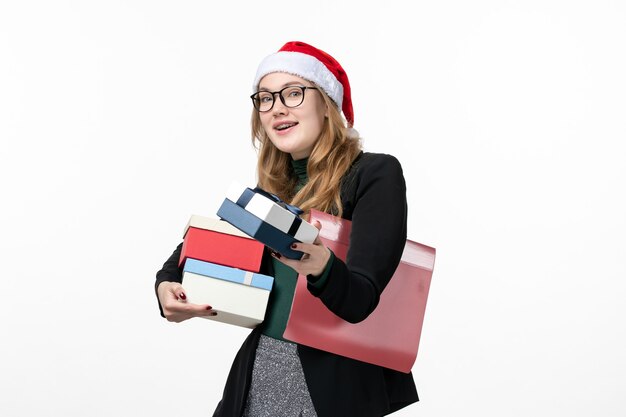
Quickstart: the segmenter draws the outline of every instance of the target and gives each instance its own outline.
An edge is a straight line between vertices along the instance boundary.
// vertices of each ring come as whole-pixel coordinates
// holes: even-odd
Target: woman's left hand
[[[299,242],[292,244],[291,249],[303,252],[304,254],[300,260],[290,259],[273,252],[272,256],[302,275],[307,275],[320,276],[324,271],[330,257],[330,251],[321,241],[318,235],[314,242],[310,244]],[[321,222],[315,221],[314,226],[321,231]]]

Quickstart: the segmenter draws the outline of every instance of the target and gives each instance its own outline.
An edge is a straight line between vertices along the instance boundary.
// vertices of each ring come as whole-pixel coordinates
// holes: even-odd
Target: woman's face
[[[273,144],[280,150],[291,155],[294,160],[302,159],[309,156],[322,131],[325,118],[327,114],[327,109],[319,91],[307,88],[304,92],[304,101],[297,107],[286,107],[280,99],[279,94],[274,94],[274,104],[271,110],[259,113],[261,124]],[[313,87],[311,83],[297,76],[278,72],[269,74],[262,78],[259,85],[259,91],[276,92],[288,86],[304,86]]]

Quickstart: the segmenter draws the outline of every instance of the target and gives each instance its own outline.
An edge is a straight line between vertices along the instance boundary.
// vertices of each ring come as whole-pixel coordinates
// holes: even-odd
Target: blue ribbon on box
[[[295,217],[287,233],[291,236],[295,236],[303,220],[299,216],[304,212],[300,208],[289,204],[280,199],[279,197],[256,186],[254,189],[246,188],[239,198],[236,202],[236,204],[244,209],[255,194],[259,194],[273,201],[282,207],[286,209],[295,215]]]
[[[256,186],[252,191],[259,194],[263,195],[270,199],[274,200],[277,203],[282,207],[288,210],[297,216],[301,215],[304,211],[298,207],[288,204],[282,200],[277,196],[262,189]]]

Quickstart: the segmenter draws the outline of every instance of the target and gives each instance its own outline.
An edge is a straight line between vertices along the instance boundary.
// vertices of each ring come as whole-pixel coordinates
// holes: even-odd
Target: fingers
[[[322,224],[317,220],[312,224],[319,230],[317,231],[321,231],[322,227]],[[316,238],[313,243],[316,244],[322,244],[321,240],[320,239],[320,235],[318,232],[318,234],[316,237]]]
[[[175,300],[186,301],[186,295],[183,288],[181,284],[176,282],[167,282],[167,281],[159,284],[157,291],[158,297],[162,305],[168,301],[173,299]]]
[[[273,257],[302,275],[321,275],[325,268],[330,257],[330,251],[321,242],[311,244],[301,243],[294,243],[291,245],[291,249],[305,253],[300,260],[290,259],[275,253],[271,253]]]
[[[164,282],[159,285],[157,291],[158,295],[164,315],[168,321],[179,322],[195,317],[202,316],[213,316],[217,314],[210,305],[204,304],[196,304],[188,302],[184,289],[180,283],[170,282]]]
[[[197,317],[214,316],[218,313],[214,311],[211,306],[206,305],[178,302],[179,303],[166,306],[163,306],[163,311],[165,316],[168,321],[179,322],[192,318]]]
[[[212,306],[204,304],[196,304],[185,302],[186,303],[180,302],[171,306],[171,310],[175,312],[187,314],[196,316],[197,315],[209,315],[213,313]]]

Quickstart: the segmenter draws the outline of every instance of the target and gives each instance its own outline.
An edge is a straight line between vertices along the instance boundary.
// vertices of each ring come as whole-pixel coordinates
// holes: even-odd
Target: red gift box
[[[382,294],[378,306],[364,321],[354,324],[344,321],[333,313],[317,298],[308,291],[306,277],[299,275],[290,315],[283,337],[288,340],[322,350],[407,373],[411,370],[416,358],[435,259],[435,249],[419,243],[407,240],[400,264]],[[351,222],[311,209],[311,224],[317,219],[322,225],[319,238],[339,258],[345,260],[350,237]]]
[[[249,237],[223,220],[193,215],[185,228],[184,238],[179,265],[183,265],[186,259],[190,258],[254,272],[259,272],[264,248],[263,244]]]

